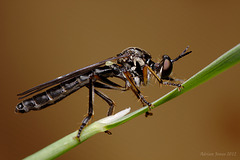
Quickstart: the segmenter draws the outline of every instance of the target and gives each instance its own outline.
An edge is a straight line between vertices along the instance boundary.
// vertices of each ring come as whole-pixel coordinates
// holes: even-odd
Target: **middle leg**
[[[110,107],[109,108],[107,115],[108,116],[112,115],[113,113],[114,108],[115,104],[112,100],[101,92],[95,89],[94,88],[94,92],[105,101],[109,104]],[[104,132],[110,135],[113,134],[108,130],[107,130]]]
[[[142,102],[143,106],[148,105],[149,110],[151,110],[151,108],[152,104],[147,101],[141,93],[140,91],[135,84],[132,78],[130,73],[127,71],[125,71],[123,72],[126,78],[130,84],[131,85],[130,87],[131,89],[140,101]],[[151,112],[147,111],[145,114],[145,118],[146,117],[153,115]]]
[[[115,104],[111,99],[101,92],[95,89],[94,88],[94,92],[105,101],[107,102],[110,107],[109,108],[107,115],[108,116],[112,115],[113,113],[114,108]]]

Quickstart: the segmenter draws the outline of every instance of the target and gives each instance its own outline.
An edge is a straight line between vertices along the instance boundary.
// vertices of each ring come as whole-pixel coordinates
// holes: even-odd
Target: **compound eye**
[[[171,63],[169,59],[165,59],[163,65],[163,70],[167,70],[171,68]]]
[[[162,67],[162,72],[161,76],[162,78],[166,78],[171,74],[173,66],[172,67],[172,63],[170,57],[166,55],[163,56]]]

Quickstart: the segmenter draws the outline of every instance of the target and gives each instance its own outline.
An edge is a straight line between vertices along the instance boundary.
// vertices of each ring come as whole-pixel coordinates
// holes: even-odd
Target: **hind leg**
[[[90,78],[89,83],[89,88],[88,86],[89,90],[89,104],[88,113],[87,117],[84,118],[81,125],[77,135],[77,138],[79,138],[81,133],[83,129],[91,118],[92,118],[93,114],[93,110],[94,96],[94,86],[92,80],[92,78]]]

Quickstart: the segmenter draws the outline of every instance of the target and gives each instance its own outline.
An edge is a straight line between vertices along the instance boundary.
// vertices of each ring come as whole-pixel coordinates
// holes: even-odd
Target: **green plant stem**
[[[148,111],[148,107],[146,106],[135,111],[112,122],[106,124],[100,123],[100,120],[93,123],[87,127],[83,130],[80,137],[80,141],[76,139],[77,131],[74,132],[55,142],[30,156],[25,158],[26,160],[35,159],[53,159],[63,154],[69,150],[80,144],[92,136],[100,132],[111,129],[132,119]],[[221,56],[213,62],[196,74],[189,79],[183,84],[184,88],[180,92],[176,89],[173,90],[159,99],[152,103],[154,105],[153,109],[160,105],[192,89],[206,81],[214,77],[227,69],[240,62],[240,44],[239,44]]]

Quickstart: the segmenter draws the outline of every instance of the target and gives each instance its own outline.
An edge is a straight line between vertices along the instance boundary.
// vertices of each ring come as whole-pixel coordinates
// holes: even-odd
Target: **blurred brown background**
[[[33,153],[79,128],[81,121],[87,110],[88,100],[87,89],[84,88],[61,102],[44,110],[21,115],[13,113],[18,102],[16,94],[37,85],[72,71],[115,55],[130,46],[138,46],[148,51],[157,61],[163,54],[167,54],[173,58],[180,54],[188,44],[193,53],[175,63],[174,76],[183,79],[189,78],[222,54],[240,42],[239,1],[176,1],[120,1],[116,2],[108,1],[85,1],[81,0],[59,1],[13,1],[1,0],[0,5],[1,25],[0,29],[1,77],[0,89],[1,99],[1,128],[0,159],[21,159]],[[195,159],[239,159],[240,153],[240,119],[239,96],[240,84],[239,68],[238,64],[215,78],[163,105],[153,110],[154,116],[146,119],[143,115],[125,124],[111,130],[114,134],[110,136],[103,133],[98,134],[59,158],[60,159],[137,159],[141,160],[148,159],[190,160]],[[118,91],[109,91],[103,91],[117,103],[116,112],[131,106],[133,111],[142,106],[131,92],[122,93]],[[171,87],[159,87],[153,82],[149,86],[142,88],[144,95],[148,96],[148,101],[153,101],[170,91]],[[95,101],[95,120],[102,118],[106,115],[108,105],[97,97]],[[236,156],[218,156],[214,153],[236,153]]]

